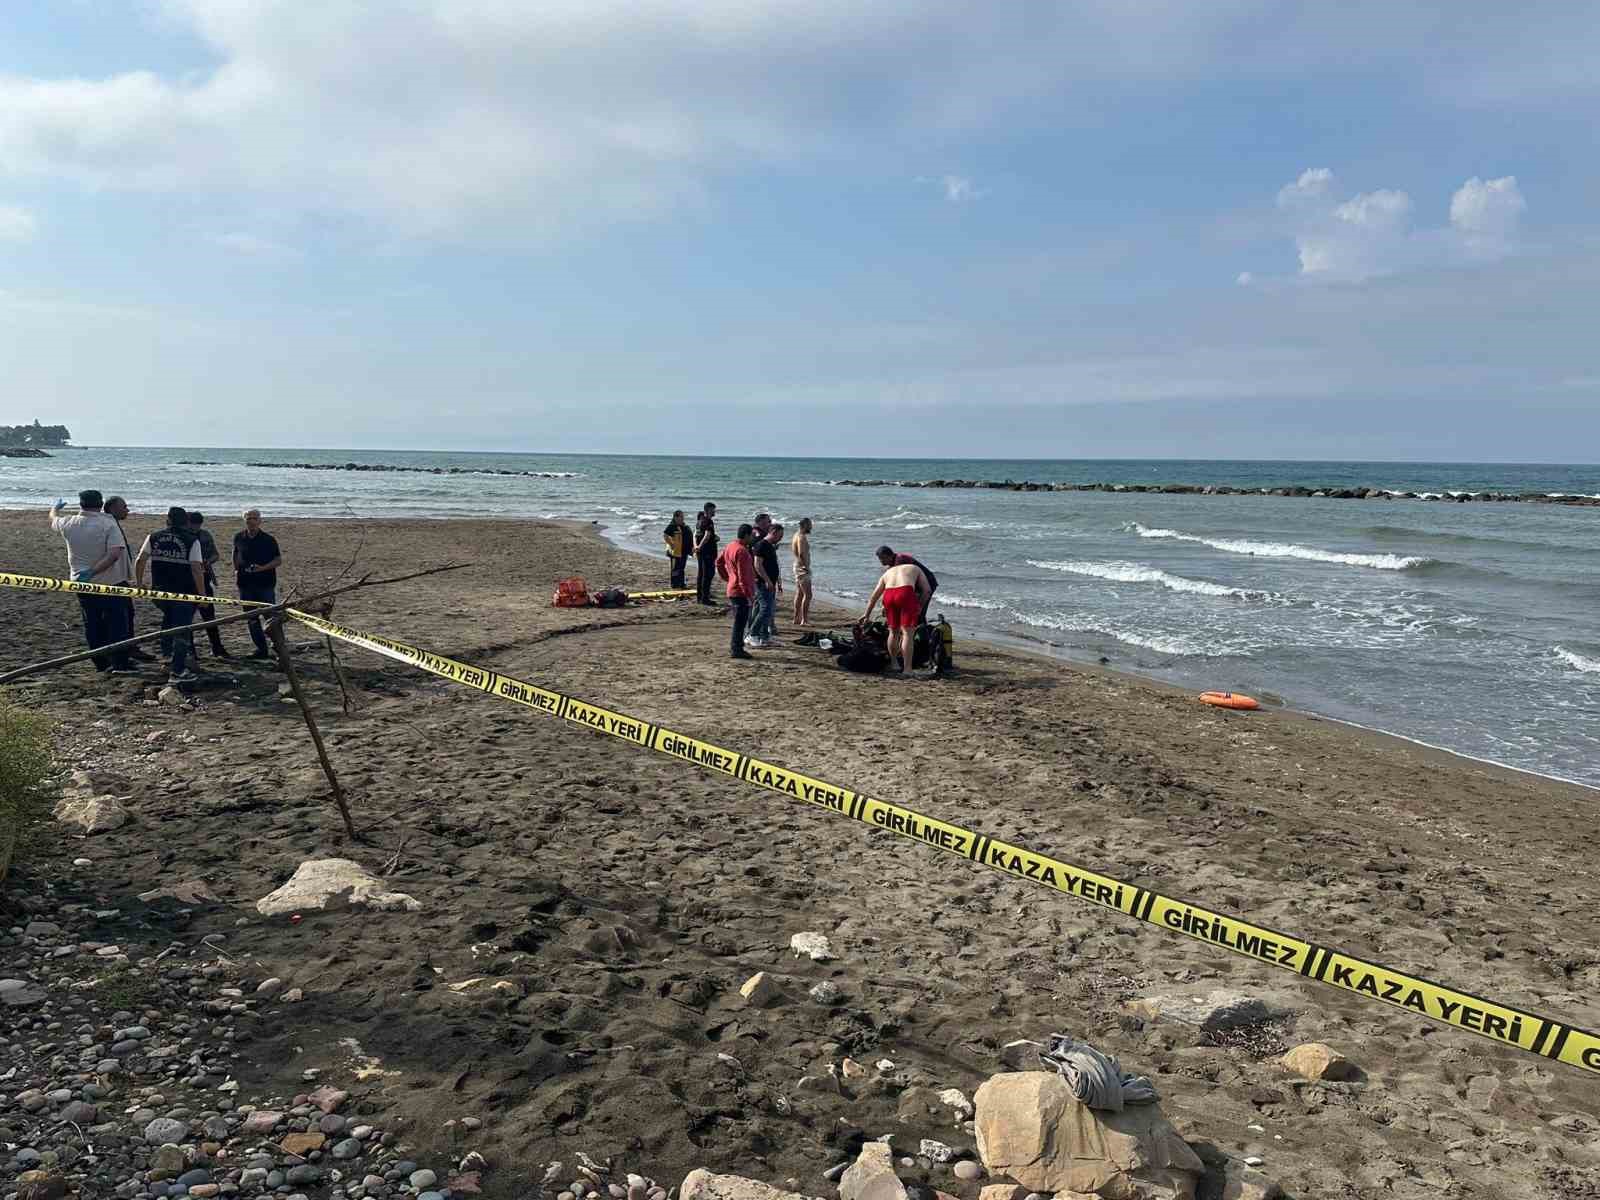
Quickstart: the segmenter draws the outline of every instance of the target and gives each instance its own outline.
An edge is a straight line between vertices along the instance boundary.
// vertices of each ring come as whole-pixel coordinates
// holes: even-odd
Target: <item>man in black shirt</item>
[[[275,604],[276,570],[282,560],[280,549],[274,537],[261,528],[259,510],[251,509],[244,514],[246,528],[234,536],[233,545],[233,562],[240,599]],[[259,619],[251,618],[246,622],[256,648],[252,658],[263,659],[272,657]]]
[[[718,578],[716,565],[718,559],[719,541],[715,525],[716,504],[707,502],[697,520],[693,546],[697,563],[697,602],[704,605],[714,604],[711,595],[712,583]]]
[[[752,625],[751,637],[747,644],[761,648],[775,646],[775,616],[777,595],[782,592],[778,552],[782,538],[783,526],[769,524],[765,536],[758,536],[751,548],[754,556],[757,579],[757,613]]]

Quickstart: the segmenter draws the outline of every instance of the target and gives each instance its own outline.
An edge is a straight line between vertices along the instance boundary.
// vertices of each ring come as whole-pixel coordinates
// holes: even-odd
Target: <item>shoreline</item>
[[[1366,737],[1392,739],[1453,762],[1504,771],[1513,776],[1550,782],[1600,795],[1600,788],[1585,782],[1492,760],[1396,732],[1281,702],[1262,701],[1262,710],[1303,721],[1330,722]],[[1165,694],[1196,701],[1196,690],[1133,670],[1074,656],[1040,640],[996,634],[966,634],[961,636],[957,648],[957,669],[961,644],[979,644],[1004,653],[1029,657],[1058,667],[1066,665],[1091,673],[1160,690]],[[645,549],[627,544],[604,522],[571,521],[571,528],[594,531],[605,543],[625,553],[655,563],[659,557]],[[852,608],[846,599],[819,588],[815,593],[818,608],[847,614]]]

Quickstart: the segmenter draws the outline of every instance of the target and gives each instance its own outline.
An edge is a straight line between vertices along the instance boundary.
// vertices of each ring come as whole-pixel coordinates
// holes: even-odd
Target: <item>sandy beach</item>
[[[247,1091],[294,1094],[308,1067],[426,1137],[460,1113],[484,1122],[474,1143],[523,1196],[548,1161],[617,1154],[665,1181],[704,1165],[823,1195],[842,1127],[918,1132],[901,1103],[908,1085],[974,1091],[1009,1040],[1071,1031],[1152,1078],[1183,1136],[1221,1156],[1254,1156],[1291,1197],[1572,1197],[1600,1195],[1600,1091],[1593,1076],[1236,957],[604,739],[353,649],[340,650],[359,703],[346,714],[321,638],[290,632],[364,842],[347,841],[300,719],[268,663],[224,663],[238,685],[204,689],[193,711],[144,704],[155,678],[106,680],[82,663],[9,689],[58,721],[62,764],[114,778],[133,819],[117,831],[49,843],[0,887],[0,927],[17,925],[19,896],[119,912],[98,935],[135,960],[208,935],[250,981],[276,976],[305,994],[259,1022],[234,1070]],[[685,603],[578,612],[549,606],[555,580],[580,573],[593,585],[666,587],[666,567],[608,545],[593,527],[490,520],[267,521],[287,556],[279,589],[314,589],[351,565],[383,576],[460,560],[468,569],[341,597],[334,620],[530,680],[1133,881],[1587,1028],[1600,1028],[1600,867],[1585,846],[1597,793],[1291,712],[1221,713],[1161,684],[962,639],[949,679],[911,682],[851,675],[795,639],[780,601],[780,648],[730,662],[724,613]],[[309,858],[352,857],[421,903],[419,912],[309,914],[295,925],[253,907]],[[80,649],[79,609],[71,597],[4,592],[0,600],[0,668]],[[1260,997],[1276,1016],[1240,1034],[1216,1036],[1128,1014],[1130,1000],[1218,989]],[[0,567],[60,576],[65,556],[40,513],[0,513]],[[1342,1050],[1362,1071],[1354,1082],[1305,1082],[1275,1061],[1289,1047],[1318,1040]],[[795,1088],[845,1056],[896,1068],[834,1094]],[[218,900],[187,911],[134,898],[159,883],[202,879]],[[787,998],[768,1009],[747,1007],[737,989],[755,971],[771,972]],[[787,947],[798,931],[824,932],[841,952],[830,964],[795,958]],[[940,1172],[929,1183],[968,1200],[981,1186]],[[827,979],[842,991],[837,1006],[817,1005],[806,990]],[[855,580],[818,579],[818,588],[871,586],[872,563]],[[382,1067],[358,1075],[346,1038]],[[236,656],[250,648],[239,625],[225,634]],[[930,1119],[925,1137],[961,1137]],[[0,967],[26,966],[14,942]]]

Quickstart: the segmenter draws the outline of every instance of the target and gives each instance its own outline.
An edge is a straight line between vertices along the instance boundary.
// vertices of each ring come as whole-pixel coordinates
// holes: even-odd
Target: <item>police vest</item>
[[[186,530],[176,530],[169,527],[151,534],[149,549],[153,586],[156,590],[189,594],[194,594],[195,589],[189,554],[197,539],[194,534]]]

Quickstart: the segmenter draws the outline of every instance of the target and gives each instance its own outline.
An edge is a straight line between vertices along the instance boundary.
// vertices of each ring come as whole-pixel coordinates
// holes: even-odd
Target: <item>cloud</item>
[[[1237,275],[1235,281],[1238,286],[1247,287],[1254,283],[1255,277],[1252,272],[1244,271]]]
[[[23,243],[32,241],[37,233],[38,223],[35,217],[28,211],[20,207],[8,205],[0,205],[0,242]]]
[[[1469,179],[1453,194],[1449,207],[1449,226],[1413,228],[1414,203],[1407,192],[1384,188],[1337,200],[1335,175],[1329,168],[1313,168],[1279,190],[1276,200],[1296,247],[1301,277],[1315,280],[1353,282],[1420,268],[1453,266],[1505,257],[1518,251],[1518,225],[1527,205],[1513,176],[1491,180]]]
[[[1470,178],[1452,196],[1449,213],[1451,224],[1466,248],[1477,257],[1499,257],[1512,252],[1515,247],[1520,219],[1527,206],[1514,175],[1485,181],[1477,177]]]
[[[294,248],[247,232],[233,232],[205,234],[204,240],[212,245],[244,256],[267,259],[285,259],[302,257],[300,252]]]
[[[914,0],[811,0],[549,0],[536,6],[497,0],[327,0],[291,4],[252,0],[147,0],[166,38],[197,46],[209,61],[193,72],[133,70],[100,78],[0,76],[0,158],[7,170],[102,188],[177,190],[272,204],[281,212],[352,215],[396,234],[484,242],[581,223],[639,218],[702,202],[731,170],[832,159],[869,169],[897,151],[940,150],[974,129],[1054,127],[1104,100],[1108,86],[1155,94],[1228,75],[1298,85],[1307,77],[1402,65],[1424,73],[1407,84],[1446,103],[1508,89],[1478,80],[1533,75],[1554,55],[1574,69],[1540,86],[1594,93],[1593,73],[1579,70],[1593,18],[1549,0],[1451,23],[1362,0],[1336,7],[1288,6],[1268,0],[1145,0],[1137,5],[1068,0],[1056,5],[941,6]]]
[[[953,203],[963,203],[978,195],[970,178],[958,175],[947,175],[942,178],[942,183],[946,199]]]

